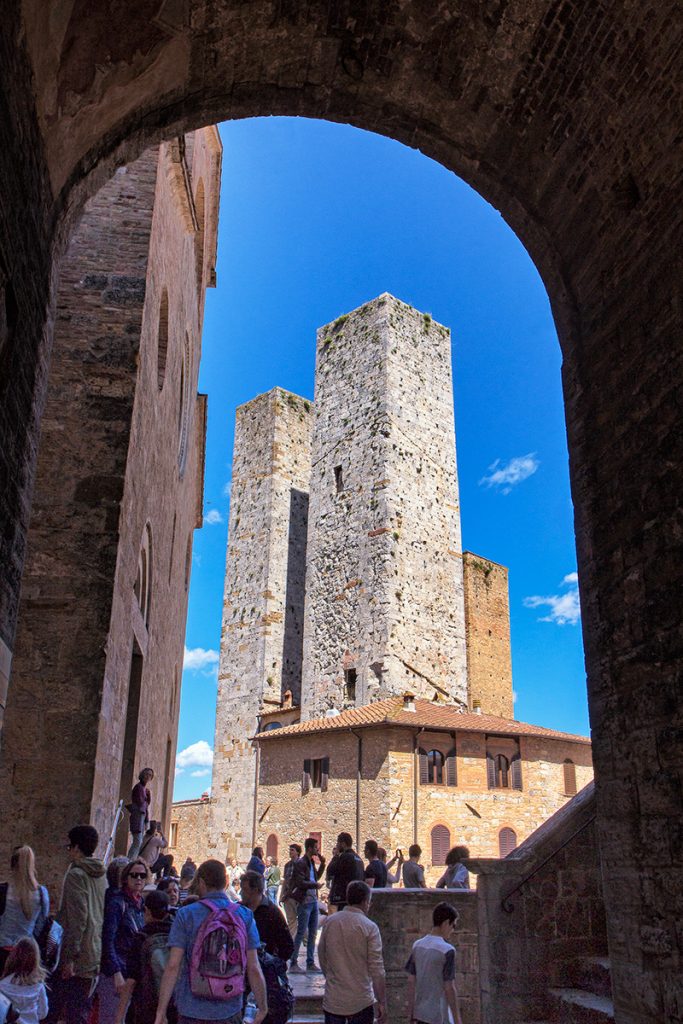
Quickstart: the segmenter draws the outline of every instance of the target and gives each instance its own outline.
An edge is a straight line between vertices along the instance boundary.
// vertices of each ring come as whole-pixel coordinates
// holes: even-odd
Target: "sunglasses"
[[[128,876],[129,878],[136,879],[146,879],[147,875],[145,873],[135,872],[131,872]]]

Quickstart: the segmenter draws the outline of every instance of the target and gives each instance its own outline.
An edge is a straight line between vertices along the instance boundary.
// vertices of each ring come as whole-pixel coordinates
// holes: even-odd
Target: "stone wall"
[[[212,803],[210,799],[193,799],[175,802],[172,806],[170,818],[170,826],[167,836],[169,844],[168,851],[174,858],[174,866],[179,873],[185,860],[189,857],[198,865],[210,856],[208,852],[208,838],[211,819]]]
[[[466,662],[461,550],[449,331],[427,316],[386,294],[318,330],[306,593],[302,717],[317,717],[329,709],[359,705],[409,689],[430,699],[435,695],[466,706]],[[350,686],[348,672],[356,673]]]
[[[473,709],[476,701],[483,713],[509,718],[514,717],[510,631],[508,573],[507,568],[466,550],[463,554],[463,568],[469,708]]]
[[[423,848],[422,860],[428,879],[434,884],[443,872],[443,864],[432,863],[432,829],[439,824],[449,829],[450,845],[465,843],[473,856],[498,857],[500,829],[513,828],[519,843],[567,802],[562,764],[566,756],[574,759],[579,786],[593,779],[589,743],[527,736],[521,738],[523,790],[488,788],[485,757],[486,739],[485,734],[456,733],[457,786],[415,783],[414,744],[447,752],[454,740],[449,733],[420,733],[419,740],[411,730],[386,726],[284,737],[270,734],[260,742],[259,778],[256,841],[264,845],[269,834],[277,836],[281,850],[312,832],[321,832],[323,852],[329,854],[339,831],[350,831],[361,849],[366,838],[374,838],[389,850],[404,849],[416,840]],[[329,758],[329,777],[326,791],[314,786],[302,794],[302,776],[305,759]],[[360,806],[357,801],[357,777],[360,763]]]
[[[301,685],[302,630],[310,453],[311,403],[278,387],[237,409],[236,419],[215,734],[210,848],[216,856],[225,857],[227,849],[241,858],[249,855],[252,844],[255,774],[255,753],[249,739],[257,732],[260,713],[279,707],[287,689],[299,700]]]
[[[431,930],[433,909],[439,902],[446,902],[454,906],[459,916],[453,943],[456,948],[456,984],[458,991],[463,1024],[480,1024],[479,965],[477,899],[476,892],[432,890],[394,890],[373,890],[369,916],[377,923],[381,933],[387,986],[388,1021],[392,1024],[409,1024],[407,1013],[407,974],[405,969],[413,943]]]
[[[196,395],[204,288],[215,260],[210,231],[199,256],[203,279],[197,282],[197,240],[192,225],[194,197],[187,189],[205,180],[213,186],[220,163],[220,146],[214,128],[196,134],[193,177],[185,178],[179,142],[150,151],[131,167],[123,167],[88,205],[63,265],[57,308],[57,325],[41,446],[1,763],[3,787],[3,853],[18,841],[30,842],[38,853],[41,876],[53,882],[63,874],[62,835],[77,821],[92,821],[107,842],[119,796],[128,802],[134,777],[145,764],[155,768],[152,813],[168,823],[193,528],[201,523],[205,406]],[[205,218],[208,226],[216,223],[218,192],[207,188]],[[119,850],[129,841],[125,821],[118,837]],[[144,548],[146,586],[138,577]]]
[[[477,874],[477,892],[479,900],[480,959],[483,1024],[507,1024],[511,1021],[545,1018],[549,1011],[546,994],[551,982],[555,962],[574,955],[603,955],[608,951],[601,867],[595,823],[596,808],[594,788],[591,784],[546,822],[520,847],[502,861],[471,860],[470,866]]]

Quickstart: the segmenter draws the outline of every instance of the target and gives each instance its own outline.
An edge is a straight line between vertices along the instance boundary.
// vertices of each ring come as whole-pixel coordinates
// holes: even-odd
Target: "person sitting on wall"
[[[421,847],[417,844],[412,844],[409,848],[409,860],[403,863],[403,884],[404,888],[426,888],[424,872],[424,868],[418,863],[422,852]]]
[[[135,859],[138,855],[142,841],[144,831],[149,821],[149,813],[151,802],[151,795],[148,787],[154,776],[154,771],[150,768],[145,768],[140,772],[137,783],[132,790],[131,801],[127,806],[130,816],[130,829],[132,840],[127,855],[129,860]]]
[[[240,879],[242,903],[252,911],[262,944],[264,944],[267,952],[286,961],[290,959],[293,951],[294,943],[282,912],[265,894],[264,878],[257,872],[247,870]]]
[[[264,852],[262,847],[258,846],[254,848],[254,849],[251,857],[247,865],[246,871],[256,871],[262,876],[265,874],[266,866],[264,858]]]
[[[461,861],[470,857],[469,849],[464,846],[456,846],[449,851],[446,857],[446,870],[436,884],[436,888],[455,889],[469,889],[469,874],[467,869]]]
[[[145,862],[157,879],[162,875],[168,876],[171,872],[173,858],[170,854],[165,855],[160,852],[168,847],[167,841],[163,835],[160,821],[151,821],[140,848],[138,857]]]

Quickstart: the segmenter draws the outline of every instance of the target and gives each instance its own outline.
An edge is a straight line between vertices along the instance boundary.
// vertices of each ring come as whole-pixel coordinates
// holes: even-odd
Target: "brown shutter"
[[[329,757],[322,758],[321,773],[321,783],[320,787],[322,792],[326,792],[328,788],[329,770]]]
[[[431,829],[432,864],[437,866],[445,864],[446,856],[450,847],[450,833],[448,827],[441,825],[436,825]]]
[[[522,773],[521,756],[517,754],[513,756],[511,763],[511,770],[512,788],[522,791]]]
[[[426,752],[423,748],[419,748],[419,772],[420,784],[425,785],[429,784],[429,775],[428,756]]]
[[[499,848],[500,858],[505,857],[517,847],[517,840],[516,833],[510,828],[507,827],[500,830],[499,837]]]
[[[568,796],[572,796],[576,794],[577,790],[575,765],[570,759],[566,759],[563,764],[564,782],[564,793]]]
[[[311,763],[310,759],[305,759],[303,764],[302,785],[302,796],[309,792],[311,785]]]
[[[446,759],[446,784],[449,786],[457,786],[456,753],[455,746],[448,753]]]
[[[497,788],[496,781],[496,769],[495,760],[492,754],[487,753],[486,758],[487,780],[489,790]]]

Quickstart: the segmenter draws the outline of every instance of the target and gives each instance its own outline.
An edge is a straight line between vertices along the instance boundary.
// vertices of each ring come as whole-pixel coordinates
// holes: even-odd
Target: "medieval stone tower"
[[[306,585],[302,717],[310,717],[410,690],[423,697],[467,706],[463,573],[455,446],[450,332],[426,315],[385,294],[318,331]]]
[[[225,856],[225,851],[241,853],[250,845],[253,822],[254,752],[249,738],[258,730],[260,714],[269,709],[279,708],[288,690],[297,706],[300,699],[310,442],[311,404],[305,400],[277,388],[237,409],[219,670],[212,793],[214,797],[210,844]]]

